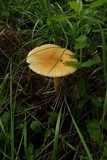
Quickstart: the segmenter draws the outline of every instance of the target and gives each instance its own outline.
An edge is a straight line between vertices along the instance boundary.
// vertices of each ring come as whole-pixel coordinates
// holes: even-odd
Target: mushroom
[[[65,62],[70,61],[77,61],[73,54],[70,50],[63,48],[60,47],[60,46],[52,44],[46,44],[39,47],[37,47],[30,51],[27,57],[27,61],[25,62],[29,63],[29,68],[38,74],[48,77],[53,77],[54,79],[54,87],[56,91],[60,88],[61,82],[60,77],[62,77],[70,74],[75,72],[77,69],[76,67],[72,66],[73,67],[64,64]]]

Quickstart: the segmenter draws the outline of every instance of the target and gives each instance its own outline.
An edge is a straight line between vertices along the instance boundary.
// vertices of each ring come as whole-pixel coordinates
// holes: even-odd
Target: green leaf
[[[91,140],[92,140],[98,144],[102,142],[103,138],[103,135],[100,129],[99,121],[97,120],[90,120],[89,122],[88,120],[87,126],[87,130],[89,134]]]
[[[47,129],[44,134],[45,138],[52,136],[51,135],[51,131],[48,129]]]
[[[107,3],[107,0],[99,0],[94,2],[93,1],[90,5],[90,8],[93,8],[91,9],[99,7],[105,3]]]
[[[9,112],[6,111],[2,114],[1,119],[2,121],[4,126],[7,126],[9,122],[10,115]]]
[[[105,158],[107,159],[107,142],[105,142],[104,147],[103,156],[104,158],[102,160]]]
[[[103,120],[105,121],[101,121],[103,122],[101,124],[103,128],[107,130],[107,120]]]
[[[81,63],[79,62],[69,61],[67,61],[63,64],[68,65],[72,67],[79,68],[81,68]]]
[[[53,125],[55,123],[57,119],[58,113],[49,113],[48,124]]]
[[[83,67],[87,68],[92,67],[90,66],[98,64],[102,61],[95,59],[90,59],[87,61],[82,63],[82,68],[85,68]]]
[[[80,37],[76,39],[75,44],[75,49],[81,49],[86,47],[87,45],[87,37],[85,35],[81,35]]]
[[[82,63],[80,62],[67,61],[63,64],[68,65],[72,67],[81,68],[88,68],[94,65],[101,63],[101,60],[99,59],[100,60],[96,59],[90,59],[87,61]]]
[[[83,5],[81,0],[77,0],[79,1],[69,1],[68,3],[72,9],[76,11],[78,13],[80,13],[82,9]]]
[[[33,150],[34,152],[34,148],[33,144],[30,143],[28,146],[28,160],[33,160],[34,159],[34,155]]]
[[[63,15],[65,14],[61,14],[53,16],[52,16],[48,18],[47,19],[47,24],[50,25],[52,21],[61,22],[59,21],[64,21],[72,17],[73,16]]]
[[[30,128],[36,133],[40,133],[41,131],[41,126],[39,122],[37,121],[32,121],[30,125]]]
[[[38,154],[39,156],[41,152],[41,148],[37,148],[37,150],[36,148],[34,153],[35,157],[34,159],[38,157]]]

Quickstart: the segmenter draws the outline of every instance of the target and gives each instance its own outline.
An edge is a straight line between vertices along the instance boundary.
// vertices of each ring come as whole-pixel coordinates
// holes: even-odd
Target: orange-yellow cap
[[[73,66],[73,67],[63,64],[68,61],[77,61],[73,54],[70,50],[63,48],[60,47],[60,46],[52,44],[46,44],[39,47],[37,47],[31,51],[29,53],[27,57],[27,63],[29,63],[29,68],[38,74],[48,77],[60,77],[68,75],[74,73],[77,69],[77,68]]]

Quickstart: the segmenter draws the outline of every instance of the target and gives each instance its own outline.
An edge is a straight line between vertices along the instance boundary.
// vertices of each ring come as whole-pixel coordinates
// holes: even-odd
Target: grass
[[[73,123],[78,134],[82,143],[87,154],[87,158],[90,160],[92,160],[93,159],[87,145],[86,144],[82,134],[81,134],[80,130],[77,125],[73,117],[70,109],[68,104],[67,103],[66,99],[65,98],[66,105],[68,109],[70,116],[72,120],[72,124]]]
[[[75,160],[79,159],[84,160],[102,160],[107,159],[107,80],[107,49],[106,44],[107,38],[107,22],[106,18],[107,12],[106,10],[107,4],[106,0],[86,1],[63,1],[41,0],[33,1],[27,0],[23,2],[20,0],[5,0],[1,2],[0,11],[1,11],[0,20],[0,69],[1,67],[0,76],[0,159],[7,160],[67,160]],[[36,47],[48,43],[57,44],[74,52],[75,55],[79,62],[75,64],[68,62],[68,65],[78,65],[78,70],[72,75],[62,78],[63,84],[61,89],[58,93],[54,93],[53,80],[36,74],[29,69],[26,61],[26,57],[30,50]]]
[[[15,105],[14,107],[13,96],[13,88],[12,83],[13,85],[12,79],[13,75],[12,77],[12,62],[10,62],[10,115],[11,119],[10,117],[11,121],[10,119],[11,123],[10,137],[11,149],[11,159],[14,160],[14,148],[15,150],[14,143],[14,137],[15,139],[14,134],[14,122],[15,108],[14,109]]]

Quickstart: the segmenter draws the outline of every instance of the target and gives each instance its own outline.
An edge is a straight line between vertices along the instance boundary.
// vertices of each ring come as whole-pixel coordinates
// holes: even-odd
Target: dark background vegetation
[[[74,1],[70,0],[66,1],[60,0],[61,1],[29,0],[0,0],[0,7],[0,159],[7,160],[9,159],[14,160],[80,160],[107,160],[107,118],[106,114],[107,106],[107,5],[106,0],[100,0]],[[32,49],[43,44],[47,44],[49,43],[56,44],[69,49],[74,52],[75,55],[79,62],[78,69],[75,73],[64,78],[62,78],[63,84],[61,90],[57,93],[54,92],[53,83],[53,79],[41,76],[36,74],[29,69],[26,60],[27,55],[31,49]],[[68,65],[72,65],[70,62]]]

